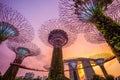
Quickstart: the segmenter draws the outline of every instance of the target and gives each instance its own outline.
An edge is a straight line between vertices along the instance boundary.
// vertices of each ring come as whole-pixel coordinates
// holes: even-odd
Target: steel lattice
[[[34,31],[32,26],[31,25],[20,13],[15,10],[14,10],[11,8],[1,3],[0,4],[0,40],[3,41],[7,39],[11,40],[9,41],[21,42],[19,43],[24,42],[28,42],[32,40],[34,35]],[[12,36],[11,34],[12,32]]]
[[[72,43],[73,45],[73,43],[76,39],[77,38],[76,34],[72,33],[65,28],[64,25],[63,21],[62,21],[58,19],[54,19],[46,21],[44,24],[43,23],[38,32],[39,37],[41,40],[41,41],[50,46],[51,46],[48,41],[48,39],[50,32],[57,29],[62,30],[67,33],[68,37],[68,41],[66,45],[64,46],[70,46]]]

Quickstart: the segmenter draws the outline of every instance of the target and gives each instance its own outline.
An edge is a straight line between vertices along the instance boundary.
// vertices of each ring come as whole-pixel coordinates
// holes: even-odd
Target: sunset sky
[[[29,57],[24,60],[22,64],[28,66],[26,67],[30,67],[38,69],[44,69],[43,66],[49,64],[50,64],[50,60],[52,55],[52,48],[48,46],[41,42],[41,41],[38,36],[38,30],[41,25],[46,21],[50,19],[54,19],[59,17],[58,8],[58,0],[5,0],[5,4],[6,4],[19,12],[29,21],[34,28],[35,30],[35,37],[33,41],[32,42],[36,44],[41,50],[41,51],[40,55],[33,57]],[[98,44],[92,44],[86,41],[83,36],[85,35],[83,34],[79,34],[77,40],[69,47],[63,49],[63,55],[64,59],[74,58],[83,57],[88,57],[97,54],[101,54],[101,55],[105,53],[112,53],[110,49],[106,43]],[[0,45],[0,71],[1,71],[3,75],[4,73],[7,69],[9,66],[10,62],[12,62],[13,61],[15,57],[15,53],[9,50],[6,45],[6,41]],[[120,65],[116,59],[115,59],[111,61],[106,63],[105,66],[109,74],[111,74],[115,76],[118,76],[120,73],[119,68],[120,70]],[[35,76],[41,75],[39,76],[47,75],[47,73],[38,72],[21,69],[20,69],[18,73],[18,76],[24,75],[27,72],[33,72],[37,75]],[[103,75],[99,67],[96,67],[94,68],[97,74]]]

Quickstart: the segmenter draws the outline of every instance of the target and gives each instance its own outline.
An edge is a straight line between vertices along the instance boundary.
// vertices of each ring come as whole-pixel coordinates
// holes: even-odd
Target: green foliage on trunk
[[[45,79],[48,80],[71,80],[69,79],[63,75],[59,75],[61,74],[57,75],[57,77]]]
[[[58,48],[54,47],[52,58],[52,60],[50,70],[48,77],[48,79],[46,80],[69,80],[69,79],[65,77],[64,72],[63,58],[62,55],[62,48]]]
[[[114,80],[114,76],[110,75],[109,74],[106,78],[106,80]]]
[[[113,51],[113,52],[116,56],[119,62],[120,62],[120,24],[114,21],[109,17],[105,16],[104,13],[103,13],[101,8],[96,8],[94,12],[94,16],[92,17],[90,21],[94,24],[95,24],[95,25],[97,28],[103,35],[109,45]]]
[[[114,80],[114,76],[110,75],[109,75],[105,78],[99,75],[94,75],[92,79],[90,80]]]
[[[90,80],[105,80],[105,78],[101,76],[97,75],[94,75],[92,79]]]
[[[19,69],[19,67],[17,66],[10,65],[10,66],[4,74],[2,80],[15,80],[17,73]],[[22,62],[23,61],[19,59],[15,59],[13,63],[16,63],[21,64]]]

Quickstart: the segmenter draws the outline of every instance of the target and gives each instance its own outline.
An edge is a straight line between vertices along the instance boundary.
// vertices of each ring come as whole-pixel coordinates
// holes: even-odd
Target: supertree
[[[39,37],[42,41],[43,42],[48,45],[53,47],[52,59],[50,68],[48,78],[47,80],[69,80],[69,79],[65,77],[64,72],[63,58],[62,53],[62,47],[67,47],[71,45],[75,40],[77,36],[73,33],[70,32],[66,29],[64,27],[63,21],[62,21],[58,19],[51,19],[53,20],[49,20],[42,25],[39,30]]]
[[[13,63],[20,64],[21,64],[23,60],[27,57],[32,56],[37,56],[40,52],[40,50],[35,44],[31,43],[27,43],[21,44],[13,42],[12,43],[10,42],[7,43],[8,48],[14,52],[15,52],[16,56],[13,62]],[[3,76],[3,79],[1,80],[15,80],[16,75],[19,69],[19,67],[17,66],[11,65],[7,70]]]
[[[7,40],[7,39],[11,41],[20,42],[20,43],[23,42],[28,42],[32,40],[33,38],[34,32],[33,28],[29,22],[18,12],[15,10],[14,10],[6,5],[5,5],[1,3],[0,4],[0,43],[1,43],[6,40]]]
[[[84,22],[88,22],[86,23],[92,24],[101,32],[109,46],[110,46],[113,52],[117,58],[120,63],[120,24],[116,21],[120,21],[118,20],[119,18],[119,14],[118,12],[120,11],[120,7],[119,6],[115,6],[117,5],[115,4],[120,5],[119,0],[117,3],[116,0],[111,4],[109,4],[113,6],[110,7],[113,7],[114,5],[114,7],[116,10],[114,12],[107,14],[107,12],[112,11],[110,10],[114,8],[110,8],[106,7],[108,8],[107,10],[103,8],[106,6],[102,5],[101,4],[99,1],[93,0],[89,0],[83,1],[82,5],[79,0],[68,0],[70,1],[66,0],[70,3],[71,3],[72,7],[71,8],[75,7],[74,8],[73,12],[74,11],[75,13],[74,14],[78,16],[76,17],[80,20],[78,21]],[[78,1],[80,2],[77,2]]]
[[[72,0],[59,0],[59,15],[61,20],[65,21],[65,27],[70,31],[74,33],[84,33],[92,31],[93,28],[91,27],[92,25],[86,22],[83,22],[79,21],[79,19],[75,13],[74,9],[75,11],[75,8]],[[70,23],[71,26],[69,26]]]
[[[97,30],[93,24],[89,24],[89,23],[84,21],[80,21],[78,17],[75,13],[76,10],[74,2],[71,0],[60,0],[59,3],[59,15],[62,21],[63,19],[66,23],[67,21],[67,24],[71,24],[73,26],[65,25],[65,27],[70,31],[76,33],[85,33],[85,39],[90,42],[95,43],[104,43],[105,42],[103,36],[99,35],[102,34]],[[89,35],[89,36],[86,35],[90,34]]]

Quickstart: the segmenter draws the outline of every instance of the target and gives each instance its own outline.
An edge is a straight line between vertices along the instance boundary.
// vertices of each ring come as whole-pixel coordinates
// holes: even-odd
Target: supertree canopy
[[[87,41],[94,43],[104,43],[104,41],[102,40],[104,40],[103,36],[99,35],[102,34],[96,29],[94,25],[89,23],[85,21],[80,21],[80,19],[79,19],[77,14],[75,14],[76,12],[75,4],[74,0],[60,0],[59,3],[59,12],[60,14],[59,15],[61,19],[62,20],[66,22],[67,24],[64,26],[70,31],[76,33],[85,33],[85,37]],[[71,26],[67,25],[69,24],[73,25]],[[89,34],[89,36],[86,35]],[[99,40],[98,38],[99,36]],[[94,37],[94,41],[93,39]],[[100,41],[101,40],[103,41]]]
[[[78,19],[80,20],[78,21],[84,22],[91,23],[89,24],[94,24],[97,28],[103,35],[106,41],[109,45],[113,51],[120,63],[120,24],[116,21],[109,17],[108,16],[110,15],[106,15],[105,11],[104,6],[100,4],[100,2],[95,1],[97,0],[88,0],[83,2],[85,3],[79,4],[81,3],[77,3],[75,2],[80,0],[75,0],[77,1],[73,0],[74,1],[70,0],[74,3],[72,3],[75,9],[74,10],[75,13],[73,14],[76,14]],[[110,13],[111,15],[112,16],[120,15],[117,13],[113,13],[115,14]],[[114,4],[116,2],[113,2],[113,6]],[[119,4],[120,5],[119,1],[118,3],[115,4]],[[112,5],[111,7],[113,7]]]
[[[112,4],[107,6],[107,9],[105,9],[105,15],[109,16],[111,18],[114,20],[118,22],[120,22],[120,13],[119,12],[120,12],[120,5],[119,4],[120,2],[116,0],[116,1],[113,2]],[[91,43],[104,43],[105,41],[104,37],[101,32],[98,31],[93,24],[93,25],[94,28],[90,32],[87,32],[85,33],[85,38],[88,42],[91,42]],[[113,1],[113,0],[110,0],[110,1]],[[107,0],[106,0],[107,1]],[[109,0],[108,1],[109,1]]]
[[[39,30],[39,36],[42,41],[50,45],[52,45],[53,49],[52,59],[50,68],[48,78],[47,80],[69,80],[69,79],[65,77],[64,72],[63,58],[62,55],[62,47],[64,46],[68,46],[72,44],[76,38],[76,35],[70,32],[64,28],[64,25],[62,21],[57,19],[53,19],[55,20],[50,20],[46,22],[44,22],[46,23],[42,25]]]
[[[76,33],[84,33],[88,32],[92,30],[92,26],[91,28],[92,25],[86,22],[83,22],[79,21],[79,19],[77,15],[76,16],[75,11],[74,2],[71,0],[59,0],[59,15],[61,20],[65,21],[65,27],[70,31]],[[73,26],[68,26],[68,24],[72,25]]]
[[[13,62],[13,63],[20,64],[21,64],[24,59],[25,58],[29,56],[37,56],[40,52],[40,50],[35,44],[31,43],[26,43],[22,44],[11,42],[13,43],[9,42],[7,44],[8,48],[12,50],[14,53],[15,51],[16,56]],[[19,67],[17,66],[11,65],[7,70],[3,76],[3,79],[1,80],[15,80],[16,75],[19,69]]]
[[[99,44],[100,43],[105,43],[105,41],[104,37],[101,32],[99,32],[95,27],[92,31],[88,32],[87,31],[84,35],[84,37],[88,42],[93,43]]]
[[[76,34],[71,32],[67,29],[64,27],[64,26],[68,23],[65,22],[59,19],[53,19],[46,21],[44,25],[43,23],[38,32],[40,40],[46,44],[47,45],[51,47],[53,46],[49,43],[48,38],[51,31],[56,30],[62,30],[66,32],[68,36],[68,40],[67,44],[62,47],[67,47],[74,43],[75,39],[76,41],[77,35]],[[66,23],[65,25],[64,23],[65,23]],[[70,24],[69,26],[71,26]]]
[[[11,40],[9,41],[22,42],[28,42],[32,40],[33,39],[34,31],[32,27],[28,21],[18,12],[15,10],[14,10],[11,8],[1,3],[0,4],[0,44],[3,40],[4,41],[7,39]]]

